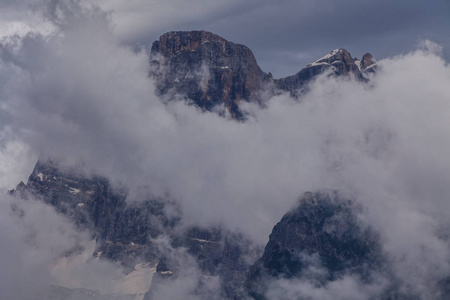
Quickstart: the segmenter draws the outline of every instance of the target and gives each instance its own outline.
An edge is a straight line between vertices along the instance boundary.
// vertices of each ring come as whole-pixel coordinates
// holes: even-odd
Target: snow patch
[[[77,194],[80,193],[81,190],[79,189],[74,188],[70,187],[69,188],[69,192],[73,194]]]
[[[333,55],[337,54],[340,50],[341,49],[336,49],[332,51],[331,50],[330,54]]]
[[[171,271],[163,271],[159,273],[162,273],[160,274],[167,275],[171,275],[174,273]]]
[[[372,68],[376,66],[378,64],[374,63],[370,65],[365,68],[364,70],[367,70]]]
[[[204,243],[217,243],[219,242],[212,241],[201,239],[196,238],[192,238],[192,240],[193,240]]]
[[[43,173],[39,173],[38,175],[37,173],[37,177],[41,180],[39,181],[43,181],[44,176]]]
[[[80,208],[85,206],[85,204],[83,203],[79,203],[78,202],[77,207],[81,207]]]
[[[307,67],[317,66],[322,65],[330,65],[329,63],[325,62],[313,62],[315,63],[308,64]]]
[[[315,62],[319,62],[323,60],[325,60],[337,54],[338,52],[339,54],[340,49],[336,49],[332,51],[328,54],[315,61]]]
[[[340,52],[341,49],[335,49],[328,54],[320,58],[314,62],[310,64],[307,65],[307,67],[317,66],[324,65],[329,65],[331,64],[327,62],[327,60],[335,55]]]

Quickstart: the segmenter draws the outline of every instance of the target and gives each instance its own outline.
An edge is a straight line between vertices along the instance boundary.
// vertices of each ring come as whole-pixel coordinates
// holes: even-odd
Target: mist
[[[243,123],[208,112],[204,112],[184,102],[172,102],[156,97],[154,83],[149,77],[149,57],[145,48],[138,50],[122,45],[113,32],[109,15],[98,9],[81,8],[70,1],[71,5],[57,4],[55,9],[45,10],[47,21],[56,29],[49,34],[33,33],[4,40],[0,47],[0,185],[3,190],[10,189],[29,175],[37,158],[57,158],[63,166],[75,166],[86,174],[104,176],[133,190],[144,187],[157,196],[168,194],[180,204],[185,224],[222,226],[242,232],[258,244],[265,245],[272,228],[303,192],[321,189],[337,189],[360,202],[365,208],[360,220],[380,233],[383,249],[392,261],[396,276],[425,299],[431,297],[434,285],[449,274],[448,222],[450,215],[450,125],[450,67],[442,57],[442,47],[429,41],[422,41],[417,49],[378,62],[379,70],[366,84],[347,78],[335,78],[324,74],[310,84],[308,93],[296,100],[284,93],[267,100],[264,108],[254,105],[243,105],[249,116]],[[12,217],[4,215],[1,234],[15,222]],[[12,251],[1,248],[2,259]],[[37,261],[47,263],[50,258],[38,256]],[[312,299],[327,299],[317,294],[311,293]],[[16,242],[20,235],[6,238]],[[350,278],[345,284],[357,285]],[[288,290],[289,284],[278,284]]]

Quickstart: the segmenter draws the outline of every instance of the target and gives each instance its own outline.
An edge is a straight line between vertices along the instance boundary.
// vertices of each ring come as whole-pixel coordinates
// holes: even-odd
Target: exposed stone
[[[175,31],[163,34],[158,41],[154,42],[151,49],[151,76],[156,79],[158,93],[168,100],[188,99],[203,110],[214,111],[218,110],[223,114],[230,113],[232,117],[241,120],[245,118],[239,105],[242,101],[257,103],[261,105],[272,95],[286,91],[296,97],[300,96],[311,80],[326,71],[331,70],[331,75],[338,76],[352,76],[359,80],[366,80],[348,51],[341,48],[334,51],[304,68],[294,75],[279,79],[273,79],[272,74],[263,72],[258,65],[254,56],[250,49],[245,46],[233,43],[215,34],[205,31]],[[370,62],[371,58],[365,56],[363,65]]]
[[[276,87],[281,90],[290,92],[294,96],[299,96],[301,92],[312,79],[328,70],[332,70],[332,75],[337,76],[352,76],[358,79],[362,79],[361,73],[354,59],[346,49],[340,48],[333,51],[313,63],[309,64],[296,74],[282,79],[275,80]]]
[[[363,55],[361,62],[361,69],[363,70],[372,65],[375,64],[375,60],[374,60],[372,55],[369,53],[367,53]]]
[[[74,170],[63,170],[53,161],[44,162],[38,161],[26,184],[22,182],[10,194],[19,198],[39,199],[54,207],[57,212],[71,219],[79,229],[89,231],[98,243],[93,256],[118,262],[127,270],[131,270],[138,261],[154,264],[158,264],[152,287],[179,274],[178,262],[172,259],[154,243],[154,239],[163,235],[169,239],[173,248],[184,248],[197,264],[203,276],[214,276],[220,281],[221,293],[230,298],[235,297],[241,290],[245,282],[249,266],[260,257],[262,251],[252,245],[250,241],[243,236],[223,229],[194,227],[180,228],[180,219],[183,215],[174,213],[177,209],[176,203],[163,198],[144,197],[135,202],[127,202],[127,191],[122,188],[113,187],[106,178],[96,176],[92,177],[79,174]],[[172,212],[169,217],[166,210],[169,206]],[[20,216],[21,212],[16,209],[15,214]],[[203,277],[198,277],[201,282]]]
[[[205,31],[176,31],[163,34],[159,40],[154,42],[151,51],[152,76],[156,77],[158,92],[172,99],[178,94],[191,100],[202,109],[211,110],[218,105],[222,105],[235,118],[239,119],[243,116],[238,104],[243,101],[251,101],[258,102],[262,101],[261,95],[267,85],[273,81],[271,75],[265,73],[260,69],[252,52],[248,47],[230,42],[219,36]]]
[[[351,201],[343,198],[335,191],[316,193],[307,193],[300,199],[298,207],[284,215],[280,222],[274,227],[263,255],[251,269],[247,283],[250,295],[256,299],[265,299],[266,282],[271,280],[280,278],[291,279],[295,278],[299,279],[303,278],[310,267],[323,267],[327,272],[316,278],[306,278],[321,284],[335,280],[347,274],[356,274],[364,281],[370,281],[372,273],[380,271],[384,262],[377,234],[369,228],[364,228],[358,221],[356,217],[359,208]],[[311,276],[310,272],[305,276]]]

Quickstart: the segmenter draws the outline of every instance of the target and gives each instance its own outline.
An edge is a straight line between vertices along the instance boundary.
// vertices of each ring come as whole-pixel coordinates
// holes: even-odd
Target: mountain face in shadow
[[[205,31],[172,31],[164,34],[152,44],[150,57],[152,69],[151,76],[156,79],[158,94],[169,100],[188,99],[203,110],[211,111],[215,110],[223,114],[230,114],[233,118],[243,120],[243,113],[240,107],[241,102],[252,102],[261,105],[271,96],[284,92],[288,92],[294,96],[298,96],[307,83],[319,75],[330,70],[333,76],[352,76],[360,80],[365,80],[364,73],[369,69],[373,70],[376,64],[371,55],[366,54],[361,62],[351,56],[347,50],[341,48],[334,50],[320,59],[308,65],[296,74],[285,78],[273,79],[272,74],[263,72],[259,66],[252,52],[248,47],[231,42],[215,34]]]

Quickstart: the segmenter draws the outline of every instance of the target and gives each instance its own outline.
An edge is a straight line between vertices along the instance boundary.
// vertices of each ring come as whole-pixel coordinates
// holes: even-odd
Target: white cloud
[[[448,226],[450,154],[450,88],[450,68],[440,56],[428,48],[380,61],[380,71],[366,84],[345,79],[322,77],[311,85],[311,91],[298,102],[284,95],[272,98],[265,109],[252,108],[253,117],[243,124],[222,118],[213,113],[203,113],[181,102],[164,105],[154,94],[153,82],[148,78],[148,58],[144,52],[136,53],[120,44],[103,13],[92,13],[68,20],[62,35],[43,38],[36,35],[27,36],[17,46],[4,45],[0,66],[0,100],[2,129],[9,127],[11,140],[3,142],[3,155],[16,160],[29,150],[44,156],[63,157],[66,164],[83,164],[87,172],[100,174],[132,186],[149,186],[154,193],[169,193],[181,203],[186,221],[201,224],[220,224],[243,231],[259,243],[265,243],[272,227],[304,191],[325,188],[340,189],[361,201],[367,211],[364,220],[380,232],[384,246],[399,277],[424,297],[433,293],[429,288],[448,272],[448,242],[436,234],[442,226]],[[3,174],[8,174],[7,169],[18,164],[4,164]]]

